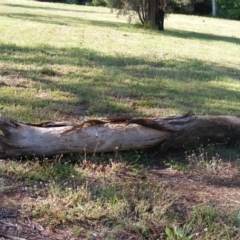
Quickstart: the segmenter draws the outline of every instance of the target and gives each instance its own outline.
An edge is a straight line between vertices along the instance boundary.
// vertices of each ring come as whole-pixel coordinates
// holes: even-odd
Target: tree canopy
[[[240,0],[217,0],[218,12],[219,16],[221,17],[233,19],[240,20]]]

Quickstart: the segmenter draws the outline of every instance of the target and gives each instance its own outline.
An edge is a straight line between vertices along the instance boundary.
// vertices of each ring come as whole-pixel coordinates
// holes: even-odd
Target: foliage
[[[221,17],[232,19],[240,20],[240,0],[218,0],[217,3],[218,11],[218,15]]]
[[[80,0],[37,0],[37,1],[41,2],[45,2],[60,3],[75,4],[79,4],[80,2]]]
[[[80,5],[78,4],[84,5],[97,6],[95,7],[100,6],[104,6],[104,7],[108,5],[108,0],[37,0],[35,1],[44,2],[61,3],[71,4],[75,4]]]
[[[133,16],[132,11],[137,13],[142,25],[148,24],[146,23],[149,22],[149,14],[148,7],[149,9],[150,0],[109,0],[109,5],[111,8],[115,8],[118,9],[118,15],[128,15],[130,20]]]
[[[108,6],[112,8],[121,9],[123,5],[123,0],[108,0]]]
[[[104,7],[108,5],[108,1],[106,0],[92,0],[91,4],[89,5],[96,6],[104,6]]]
[[[188,14],[192,14],[194,9],[190,1],[183,1],[169,0],[167,4],[167,9],[168,13],[173,13]]]

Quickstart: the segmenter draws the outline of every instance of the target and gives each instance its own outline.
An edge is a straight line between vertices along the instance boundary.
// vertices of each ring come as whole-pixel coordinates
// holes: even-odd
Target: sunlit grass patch
[[[54,158],[49,160],[49,159],[45,157],[41,159],[39,159],[33,156],[32,158],[26,157],[17,161],[1,161],[1,171],[4,176],[13,175],[17,179],[22,180],[30,185],[35,184],[39,184],[40,182],[57,181],[65,180],[71,178],[73,175],[76,179],[81,180],[81,176],[76,170],[76,166],[70,163],[68,164],[67,160],[62,161],[62,156],[57,156]]]
[[[41,112],[41,119],[48,120],[53,116],[57,118],[64,118],[69,113],[60,109],[54,109],[50,106],[62,105],[66,102],[76,107],[83,102],[89,102],[88,116],[133,115],[158,115],[163,116],[191,111],[195,113],[206,114],[237,114],[239,107],[236,102],[239,76],[239,61],[237,54],[239,41],[238,22],[225,20],[177,15],[171,15],[166,20],[166,30],[161,34],[154,30],[140,30],[126,23],[124,18],[118,18],[106,8],[96,8],[83,6],[59,5],[35,2],[27,3],[23,1],[16,5],[8,1],[3,1],[2,6],[4,13],[0,16],[3,20],[1,35],[0,39],[2,59],[0,66],[1,74],[1,80],[13,89],[22,84],[25,88],[21,90],[21,97],[10,103],[9,96],[2,98],[1,103],[4,107],[3,114],[19,117],[19,110],[15,113],[14,106],[24,105],[22,99],[29,99],[29,90],[34,94],[41,89],[50,89],[45,99],[42,93],[38,94],[44,103],[28,104],[29,108],[35,114],[21,114],[22,119],[38,121],[38,117],[35,113]],[[219,99],[219,104],[212,104],[211,99]],[[73,114],[71,118],[79,118],[78,114]],[[221,28],[217,30],[213,27],[221,25]],[[222,98],[227,101],[222,105]],[[22,36],[19,39],[13,36]],[[191,19],[191,25],[188,20]]]

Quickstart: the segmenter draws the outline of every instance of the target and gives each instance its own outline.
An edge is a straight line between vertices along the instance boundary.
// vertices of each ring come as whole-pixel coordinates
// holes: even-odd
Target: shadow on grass
[[[174,29],[167,29],[164,31],[164,35],[180,38],[189,39],[199,39],[209,41],[220,41],[232,43],[236,44],[240,44],[240,39],[235,37],[220,36],[212,34],[202,33],[189,31]]]
[[[173,59],[158,61],[152,61],[139,58],[120,56],[107,56],[91,50],[78,48],[57,48],[47,45],[39,46],[35,48],[27,47],[21,47],[16,45],[0,44],[0,61],[4,63],[0,73],[1,78],[5,81],[16,75],[23,81],[20,86],[14,85],[1,85],[5,88],[0,97],[0,102],[3,107],[10,106],[23,106],[28,109],[48,109],[53,115],[56,111],[62,116],[81,116],[85,115],[111,117],[127,115],[132,116],[149,116],[159,109],[164,116],[168,110],[177,111],[182,113],[191,111],[200,114],[239,114],[240,109],[239,98],[239,92],[225,87],[224,79],[239,80],[239,69],[225,67],[216,65],[210,62],[204,62],[194,59]],[[36,93],[31,102],[24,94],[28,95],[31,91]],[[27,65],[32,67],[22,69],[17,66]],[[24,83],[28,87],[22,89]],[[48,94],[55,96],[49,98]],[[223,84],[217,85],[216,81]],[[87,108],[86,112],[81,108]],[[15,90],[16,94],[12,94]]]
[[[44,15],[24,13],[1,13],[1,16],[5,16],[18,19],[22,19],[31,21],[41,23],[71,26],[75,26],[81,24],[90,24],[94,26],[103,27],[108,27],[117,29],[129,26],[129,23],[123,23],[98,20],[93,20],[85,19],[81,17],[69,17],[54,15]],[[236,37],[220,36],[212,34],[202,33],[195,32],[175,29],[166,29],[162,34],[169,36],[180,38],[189,39],[197,39],[209,41],[219,41],[232,43],[236,44],[240,44],[240,39]],[[96,14],[96,11],[91,13]],[[58,10],[64,10],[63,8]],[[84,12],[86,11],[81,11]],[[109,14],[111,13],[106,13]]]
[[[29,5],[13,4],[1,4],[1,5],[9,7],[22,8],[26,9],[30,9],[34,10],[35,9],[40,10],[57,11],[71,12],[80,13],[91,13],[96,14],[96,11],[90,11],[86,9],[82,10],[78,10],[68,9],[64,8],[64,6],[63,4],[63,8],[51,7],[50,7],[48,2],[48,6],[46,6],[43,5],[45,3],[41,3],[43,6],[35,6]],[[98,14],[105,14],[107,13],[102,13],[98,12]],[[52,3],[53,6],[56,4]],[[83,7],[84,9],[84,6],[80,6]],[[66,5],[68,5],[67,3]],[[89,10],[89,7],[88,8]]]
[[[53,15],[47,14],[49,15],[44,15],[25,13],[1,13],[1,16],[18,19],[32,21],[32,22],[48,24],[52,24],[68,26],[75,26],[83,24],[91,25],[101,27],[107,27],[119,29],[117,28],[122,27],[126,27],[130,25],[127,23],[122,23],[116,22],[97,20],[93,20],[85,19],[81,17],[67,17],[60,15]]]

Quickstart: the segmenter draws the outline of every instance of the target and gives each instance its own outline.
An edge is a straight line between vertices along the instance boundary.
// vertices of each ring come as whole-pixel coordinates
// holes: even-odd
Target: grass
[[[68,159],[63,157],[57,157],[53,159],[24,161],[20,164],[12,161],[1,161],[0,166],[2,173],[2,182],[23,182],[14,190],[23,197],[20,208],[23,217],[31,218],[44,228],[55,231],[59,228],[72,229],[72,235],[81,239],[96,239],[92,236],[96,236],[102,239],[125,239],[130,236],[134,239],[150,239],[155,237],[162,239],[237,239],[239,235],[239,211],[237,207],[223,207],[205,204],[199,205],[191,205],[185,204],[181,196],[170,190],[168,186],[152,176],[144,169],[134,169],[122,162],[115,162],[102,165],[96,164],[91,161],[82,160],[77,163],[66,163]],[[2,185],[1,190],[4,195],[8,196],[9,189],[7,185]],[[198,169],[205,171],[210,171],[209,167],[204,168],[202,164],[200,168],[195,168],[194,172]],[[211,170],[210,176],[214,174],[215,168]],[[13,205],[18,206],[17,201]]]
[[[16,5],[10,1],[1,1],[1,62],[0,66],[1,76],[1,112],[7,116],[28,121],[48,120],[53,118],[61,119],[69,115],[76,119],[84,115],[95,117],[122,115],[141,116],[160,116],[173,115],[191,111],[198,114],[228,114],[237,115],[240,108],[238,99],[239,83],[239,69],[238,46],[240,42],[239,35],[239,22],[216,19],[176,15],[170,15],[166,21],[166,31],[160,34],[156,31],[137,29],[132,25],[127,24],[125,18],[118,18],[106,8],[97,8],[82,6],[43,4],[35,2],[20,2]]]
[[[166,116],[192,112],[196,114],[209,114],[238,115],[240,108],[239,98],[240,62],[239,55],[240,33],[240,22],[204,17],[176,15],[172,14],[166,20],[165,31],[160,33],[153,29],[142,29],[128,23],[124,17],[119,18],[107,8],[45,3],[21,0],[16,3],[10,0],[2,0],[0,4],[0,112],[8,117],[29,122],[35,122],[53,120],[65,120],[78,121],[84,118],[124,116]],[[181,193],[171,189],[171,178],[163,184],[162,172],[157,178],[146,166],[150,165],[150,169],[158,167],[162,157],[150,157],[153,150],[122,153],[113,153],[95,156],[81,154],[40,159],[0,160],[0,190],[5,202],[20,208],[23,217],[27,217],[52,230],[68,229],[75,238],[84,239],[179,239],[239,239],[239,205],[223,207],[215,200],[197,202],[186,189]],[[187,163],[179,163],[179,159],[184,159],[184,153],[176,153],[173,157],[167,156],[166,164],[179,173],[184,172],[189,178],[203,176],[211,182],[227,184],[231,196],[232,183],[227,177],[229,173],[223,162],[237,159],[234,166],[232,181],[237,185],[239,150],[228,149],[217,146],[211,146],[193,153],[187,153]],[[15,191],[21,198],[21,204],[8,194],[14,195]],[[221,152],[221,157],[215,154]]]

